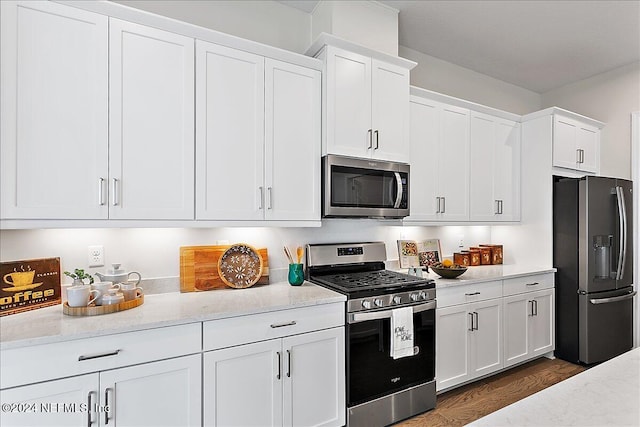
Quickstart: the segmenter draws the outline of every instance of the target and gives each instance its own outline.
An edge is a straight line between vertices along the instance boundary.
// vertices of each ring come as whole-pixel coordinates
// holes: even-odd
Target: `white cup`
[[[114,288],[111,288],[104,296],[103,294],[103,299],[102,304],[106,306],[107,305],[119,304],[123,302],[124,302],[124,296],[122,292],[118,292],[118,289]]]
[[[99,292],[98,290],[92,289],[90,285],[77,285],[68,287],[66,291],[67,293],[67,302],[70,307],[85,307],[89,305],[95,301],[98,296]],[[91,299],[89,298],[93,295],[96,295]]]
[[[120,288],[124,296],[125,301],[129,301],[134,300],[137,296],[139,290],[141,294],[144,288],[137,286],[137,282],[125,282],[120,284]]]
[[[99,294],[95,301],[96,305],[103,305],[103,296],[107,294],[110,289],[120,289],[120,284],[113,284],[113,282],[107,281],[102,282],[95,282],[91,284],[91,288],[97,290]]]

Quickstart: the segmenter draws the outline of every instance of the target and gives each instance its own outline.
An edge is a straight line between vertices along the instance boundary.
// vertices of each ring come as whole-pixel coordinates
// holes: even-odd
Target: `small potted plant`
[[[89,284],[93,284],[94,283],[94,279],[91,274],[85,272],[84,269],[78,269],[76,268],[73,273],[72,273],[68,271],[63,271],[66,276],[70,277],[75,280],[74,281],[72,285],[83,285],[84,283],[84,279],[89,279]]]

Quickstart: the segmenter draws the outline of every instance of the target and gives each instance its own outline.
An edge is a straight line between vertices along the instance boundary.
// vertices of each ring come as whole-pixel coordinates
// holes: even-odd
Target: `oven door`
[[[344,157],[332,155],[326,155],[323,160],[323,216],[328,217],[382,217],[399,218],[409,215],[408,196],[409,165]]]
[[[390,326],[392,310],[386,310],[349,314],[346,332],[347,348],[347,406],[350,407],[433,380],[435,376],[435,300],[413,306],[414,342],[417,352],[412,356],[396,359],[392,359],[390,350],[391,336]]]

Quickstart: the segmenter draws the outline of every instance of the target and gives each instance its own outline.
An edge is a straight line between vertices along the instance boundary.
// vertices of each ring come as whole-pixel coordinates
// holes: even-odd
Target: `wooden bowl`
[[[440,268],[431,266],[430,269],[443,278],[451,279],[456,278],[468,270],[466,267],[456,268]]]

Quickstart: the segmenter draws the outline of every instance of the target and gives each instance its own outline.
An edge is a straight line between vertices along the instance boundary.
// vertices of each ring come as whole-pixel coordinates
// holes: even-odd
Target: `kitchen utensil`
[[[223,282],[218,273],[218,260],[231,245],[215,245],[213,246],[185,246],[180,248],[180,288],[181,292],[205,291],[219,289],[229,289],[228,285]],[[261,248],[256,251],[261,255],[263,262],[261,276],[256,284],[261,285],[269,284],[269,277],[268,252],[266,248]]]
[[[113,263],[112,268],[107,270],[106,274],[99,273],[95,273],[101,281],[109,281],[115,283],[119,283],[124,282],[129,280],[129,275],[137,275],[137,284],[139,284],[141,280],[141,276],[140,273],[134,271],[130,272],[126,272],[125,270],[120,268],[121,264],[119,263]]]
[[[251,286],[257,282],[261,275],[263,260],[259,253],[251,246],[243,243],[239,243],[233,245],[225,251],[218,261],[218,272],[223,282],[233,288],[246,288]]]
[[[106,305],[119,304],[125,301],[123,293],[118,291],[118,289],[113,288],[108,290],[106,294],[102,296],[102,305]]]
[[[98,296],[95,301],[96,306],[102,305],[102,297],[112,288],[116,289],[120,289],[120,284],[113,284],[113,282],[107,281],[102,282],[95,282],[89,286],[99,292]]]
[[[456,278],[468,270],[466,267],[456,268],[443,268],[431,266],[430,268],[436,273],[443,278],[451,279]]]
[[[300,246],[298,246],[296,250],[297,256],[297,263],[300,264],[303,256],[304,252],[303,248]]]
[[[66,291],[67,293],[67,302],[69,306],[74,307],[85,307],[89,305],[95,301],[99,294],[99,290],[91,289],[91,285],[76,285],[67,287]],[[91,295],[94,295],[94,297],[90,299]]]
[[[301,285],[304,281],[304,275],[303,264],[299,263],[293,263],[289,265],[288,280],[289,284],[293,286],[297,286]]]
[[[284,246],[284,250],[285,254],[286,255],[288,259],[290,264],[292,264],[294,263],[293,258],[289,250],[286,246]]]

